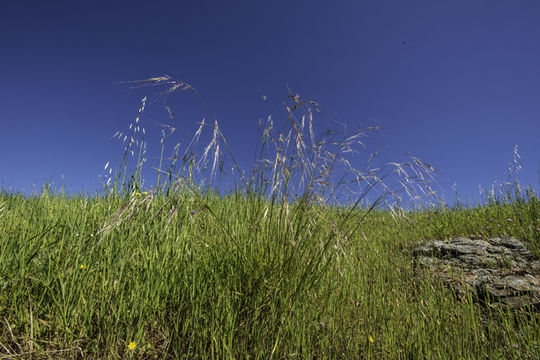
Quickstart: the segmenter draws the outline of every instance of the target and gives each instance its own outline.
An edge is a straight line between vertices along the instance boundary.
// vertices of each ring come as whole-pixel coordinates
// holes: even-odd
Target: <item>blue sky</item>
[[[338,122],[347,124],[347,132],[378,123],[383,128],[365,140],[366,154],[351,159],[355,166],[363,169],[367,153],[381,150],[378,164],[406,160],[406,151],[436,167],[439,186],[435,188],[449,203],[454,198],[452,184],[463,199],[480,200],[479,185],[488,189],[494,181],[504,181],[516,144],[523,163],[518,179],[524,185],[539,189],[540,153],[540,3],[536,1],[264,1],[91,1],[17,1],[0,4],[0,32],[2,85],[0,89],[0,178],[3,188],[27,192],[50,180],[71,192],[92,191],[101,188],[98,179],[106,162],[117,165],[123,153],[122,143],[111,138],[118,131],[126,132],[136,116],[142,96],[156,95],[157,88],[129,90],[128,85],[116,83],[167,74],[196,88],[209,106],[242,168],[249,169],[253,160],[259,120],[272,113],[276,122],[284,121],[281,102],[287,96],[287,87],[304,98],[314,100],[329,109],[315,129],[324,130]],[[209,118],[193,93],[179,92],[168,99],[176,114],[175,131],[166,144],[186,146],[203,117]],[[159,157],[160,128],[149,122],[171,123],[160,102],[155,102],[144,116],[150,157]],[[201,145],[211,138],[211,129],[201,136]],[[149,183],[155,177],[148,172]]]

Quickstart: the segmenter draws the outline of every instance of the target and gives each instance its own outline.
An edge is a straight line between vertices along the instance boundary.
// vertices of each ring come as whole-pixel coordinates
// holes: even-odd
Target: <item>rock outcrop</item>
[[[428,269],[435,276],[455,290],[460,296],[464,296],[470,291],[475,300],[482,302],[498,303],[515,309],[527,306],[535,307],[536,311],[540,311],[540,260],[534,258],[523,242],[511,237],[506,238],[476,239],[458,237],[448,242],[442,241],[432,241],[413,250],[416,264]]]

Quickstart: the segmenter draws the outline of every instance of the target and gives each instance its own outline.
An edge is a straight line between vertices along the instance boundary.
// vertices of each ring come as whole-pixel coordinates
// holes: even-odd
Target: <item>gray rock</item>
[[[413,253],[417,266],[421,266],[455,290],[460,297],[471,293],[474,299],[483,303],[498,303],[511,308],[520,308],[528,305],[540,311],[540,260],[534,258],[523,242],[513,238],[471,239],[464,237],[458,237],[448,242],[436,240],[414,249]]]

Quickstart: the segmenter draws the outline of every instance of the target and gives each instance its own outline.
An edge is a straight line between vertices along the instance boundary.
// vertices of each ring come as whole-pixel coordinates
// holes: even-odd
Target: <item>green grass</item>
[[[200,191],[185,178],[176,174],[166,188],[160,187],[142,195],[140,180],[117,183],[107,195],[73,196],[47,191],[33,198],[1,191],[0,197],[0,358],[183,359],[537,359],[540,355],[540,316],[533,311],[510,314],[500,310],[487,311],[469,299],[458,299],[447,287],[413,268],[412,248],[429,240],[475,235],[487,237],[510,235],[529,242],[538,256],[540,247],[540,202],[531,191],[527,197],[492,198],[474,208],[449,209],[442,206],[416,211],[388,211],[350,206],[344,209],[325,206],[309,197],[316,192],[310,187],[295,201],[287,201],[287,191],[265,198],[263,185],[249,188],[254,181],[228,195]],[[287,175],[280,185],[287,186]],[[115,181],[123,178],[119,171]]]

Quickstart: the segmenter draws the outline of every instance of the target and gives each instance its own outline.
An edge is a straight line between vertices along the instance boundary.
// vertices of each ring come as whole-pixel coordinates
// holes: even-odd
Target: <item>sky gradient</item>
[[[323,1],[107,1],[19,1],[0,3],[0,32],[2,85],[0,89],[0,179],[2,188],[26,192],[38,189],[46,180],[65,187],[68,192],[94,191],[100,188],[98,178],[107,162],[118,165],[123,153],[123,144],[111,137],[118,131],[127,133],[129,124],[134,121],[143,96],[155,95],[158,88],[129,89],[129,85],[117,83],[167,74],[196,88],[215,116],[240,166],[248,170],[253,162],[259,119],[272,114],[276,122],[284,121],[281,102],[287,95],[287,87],[302,97],[319,102],[328,109],[317,131],[346,122],[348,135],[363,126],[378,124],[383,128],[364,140],[368,150],[352,162],[363,169],[366,154],[380,150],[379,164],[404,160],[407,151],[437,168],[437,190],[450,204],[454,198],[453,186],[462,199],[480,201],[479,187],[488,188],[495,182],[505,181],[516,144],[523,164],[518,176],[520,184],[540,188],[540,1],[526,1]],[[176,113],[176,132],[167,139],[167,157],[173,145],[180,141],[182,150],[189,142],[203,117],[210,120],[194,94],[179,91],[167,99]],[[154,160],[159,157],[160,128],[154,122],[171,124],[161,102],[155,101],[142,118],[149,143],[148,155]],[[200,144],[207,144],[213,130],[206,129]]]

